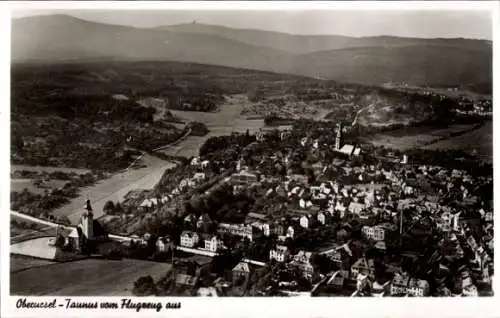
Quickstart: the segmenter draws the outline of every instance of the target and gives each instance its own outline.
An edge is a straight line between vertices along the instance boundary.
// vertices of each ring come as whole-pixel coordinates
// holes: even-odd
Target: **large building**
[[[336,132],[335,145],[335,150],[348,156],[355,155],[353,156],[357,156],[360,154],[361,150],[360,148],[353,145],[347,144],[343,144],[342,128],[342,124],[341,123],[337,123],[335,131]]]

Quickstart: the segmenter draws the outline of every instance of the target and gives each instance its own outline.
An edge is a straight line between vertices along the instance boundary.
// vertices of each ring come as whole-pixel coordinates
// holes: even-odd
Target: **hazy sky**
[[[381,10],[371,11],[342,11],[338,10],[306,11],[265,11],[181,10],[157,10],[153,11],[135,10],[104,10],[89,10],[71,11],[63,10],[25,11],[13,11],[13,17],[19,17],[31,15],[62,13],[89,20],[113,24],[121,24],[139,27],[150,27],[191,22],[195,19],[198,23],[215,24],[238,28],[247,28],[268,30],[296,34],[332,34],[352,36],[366,36],[387,35],[430,38],[439,37],[460,37],[469,38],[492,39],[492,18],[490,13],[486,11],[450,11],[408,11]]]

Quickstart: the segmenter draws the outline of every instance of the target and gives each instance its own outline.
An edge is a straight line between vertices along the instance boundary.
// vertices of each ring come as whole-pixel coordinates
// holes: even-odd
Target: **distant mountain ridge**
[[[380,85],[386,82],[402,82],[412,85],[447,85],[492,86],[492,47],[490,41],[465,39],[435,39],[403,38],[388,36],[358,38],[333,35],[294,35],[269,31],[231,28],[204,24],[185,24],[152,28],[141,28],[92,22],[65,15],[22,17],[12,21],[12,62],[54,63],[61,62],[80,62],[105,60],[128,61],[168,61],[189,62],[294,74],[371,85]]]
[[[478,45],[491,45],[491,41],[475,39],[455,38],[431,38],[433,39],[390,36],[353,37],[338,35],[299,35],[254,29],[241,29],[222,26],[194,23],[155,27],[154,30],[159,30],[184,33],[188,33],[209,34],[223,36],[230,39],[253,45],[270,47],[294,53],[301,54],[330,50],[359,47],[384,46],[403,46],[426,45],[445,45],[466,48],[477,48]]]

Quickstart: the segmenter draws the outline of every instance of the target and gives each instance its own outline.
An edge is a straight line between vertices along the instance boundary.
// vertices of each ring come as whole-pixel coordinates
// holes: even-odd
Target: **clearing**
[[[442,140],[423,147],[425,149],[460,149],[477,156],[485,161],[492,162],[493,156],[493,121],[489,121],[479,128],[461,135]]]
[[[362,138],[363,141],[371,143],[376,146],[382,146],[400,150],[404,150],[417,147],[427,148],[434,143],[439,143],[459,137],[447,138],[451,134],[455,134],[472,129],[475,125],[456,125],[445,128],[425,127],[414,127],[398,129],[384,133],[378,133],[368,136]],[[460,136],[468,136],[478,130],[478,129],[468,132]]]
[[[170,264],[166,263],[153,262],[127,259],[114,261],[114,260],[87,259],[76,261],[56,264],[33,268],[10,274],[11,295],[23,295],[40,296],[44,295],[63,296],[132,296],[133,283],[140,277],[150,275],[156,280],[165,275],[171,268]]]

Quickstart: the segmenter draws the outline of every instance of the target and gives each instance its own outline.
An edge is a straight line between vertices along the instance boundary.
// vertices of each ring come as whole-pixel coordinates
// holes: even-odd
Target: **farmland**
[[[477,129],[467,133],[433,143],[424,147],[424,149],[461,149],[467,152],[475,155],[487,161],[492,161],[493,153],[493,122],[490,121]]]
[[[137,277],[151,275],[155,280],[164,275],[171,269],[170,264],[126,259],[119,261],[92,259],[87,259],[72,262],[60,263],[34,268],[27,269],[23,271],[15,273],[11,273],[10,282],[12,295],[38,295],[91,296],[132,296],[131,291],[133,284]]]
[[[463,131],[473,127],[473,125],[458,125],[446,128],[422,127],[403,128],[383,133],[380,133],[364,137],[364,140],[370,142],[376,146],[384,146],[396,149],[403,150],[416,147],[422,147],[450,134]]]

